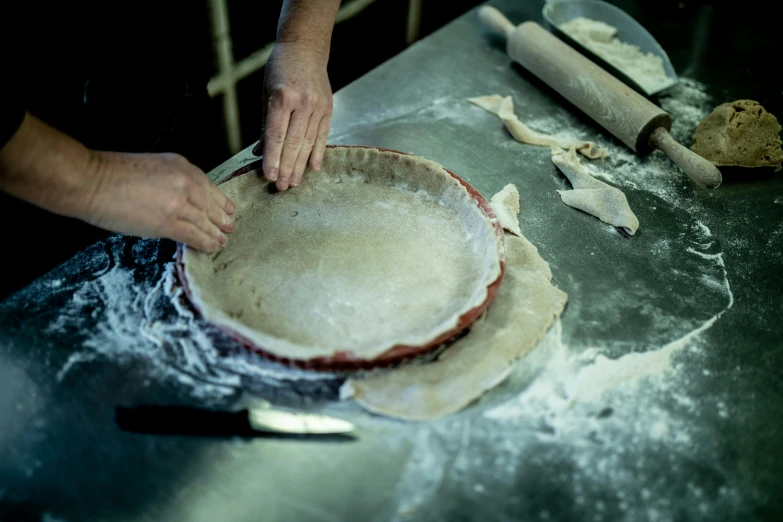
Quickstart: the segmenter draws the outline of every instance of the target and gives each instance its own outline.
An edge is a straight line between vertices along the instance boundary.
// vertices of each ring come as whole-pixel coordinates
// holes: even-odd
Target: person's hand
[[[263,171],[267,180],[274,181],[279,190],[285,190],[290,186],[295,187],[300,183],[308,161],[313,172],[320,169],[329,131],[332,112],[332,93],[327,71],[328,52],[314,48],[310,45],[292,42],[277,42],[266,66],[263,95],[264,119],[262,139],[253,151],[257,155],[263,153]]]
[[[103,152],[94,152],[94,184],[80,218],[96,226],[116,232],[148,237],[163,237],[183,242],[192,247],[204,251],[214,251],[226,242],[227,236],[235,227],[231,217],[236,207],[212,182],[201,170],[188,162],[184,157],[174,154],[138,154]]]

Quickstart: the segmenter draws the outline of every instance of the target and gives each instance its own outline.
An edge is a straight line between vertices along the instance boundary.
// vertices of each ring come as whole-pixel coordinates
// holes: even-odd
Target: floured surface
[[[491,225],[464,187],[435,163],[371,149],[328,149],[321,172],[308,174],[297,189],[274,194],[254,172],[234,179],[221,186],[237,205],[237,226],[225,247],[215,256],[188,250],[186,261],[188,277],[206,318],[240,333],[278,356],[306,359],[347,351],[369,360],[398,344],[423,345],[456,325],[460,316],[485,301],[488,286],[499,276],[499,246]]]
[[[508,376],[513,362],[534,348],[556,317],[563,311],[567,298],[566,294],[551,284],[551,271],[534,246],[523,237],[507,234],[505,239],[507,256],[505,277],[495,300],[483,317],[473,325],[469,333],[441,354],[435,362],[419,365],[410,365],[388,371],[362,379],[349,378],[343,386],[341,395],[353,398],[366,409],[375,413],[407,420],[427,420],[451,414],[467,406],[488,390],[496,386]],[[505,213],[515,213],[513,207],[519,208],[518,200]]]
[[[474,406],[433,422],[407,423],[369,415],[353,402],[336,401],[336,390],[301,378],[312,375],[278,366],[214,336],[204,322],[173,310],[164,287],[150,294],[159,277],[156,266],[169,267],[172,251],[150,254],[157,242],[120,238],[83,254],[18,297],[14,315],[6,304],[2,332],[20,331],[15,348],[4,349],[2,368],[15,366],[39,383],[36,411],[28,389],[22,414],[9,402],[9,422],[25,426],[24,436],[6,447],[7,499],[26,498],[32,488],[48,503],[42,482],[80,468],[100,479],[81,479],[79,490],[128,501],[125,470],[139,469],[137,484],[149,495],[140,508],[152,519],[183,519],[231,511],[239,520],[263,513],[272,520],[385,520],[401,522],[488,518],[498,522],[526,520],[648,521],[754,519],[762,509],[774,509],[782,458],[776,437],[781,426],[779,320],[780,303],[769,286],[779,280],[783,226],[770,218],[783,209],[782,177],[756,184],[726,184],[717,191],[699,191],[658,151],[643,159],[608,139],[611,156],[597,164],[598,177],[624,190],[645,226],[632,238],[621,237],[613,227],[563,205],[555,189],[571,188],[552,164],[549,148],[520,145],[495,118],[463,102],[477,93],[515,92],[518,114],[532,129],[554,134],[566,129],[583,139],[598,139],[596,128],[520,75],[497,40],[488,39],[472,12],[336,94],[333,140],[386,146],[430,157],[453,168],[487,196],[514,182],[521,193],[523,232],[550,264],[558,285],[570,294],[559,337],[556,324],[508,378]],[[229,407],[243,389],[273,401],[297,407],[314,407],[355,422],[361,436],[349,445],[310,441],[188,438],[185,452],[180,438],[120,434],[112,424],[110,406],[136,399]],[[683,144],[714,105],[699,85],[687,79],[661,99],[674,121],[673,135]],[[188,496],[160,495],[160,476],[187,483]],[[737,302],[706,330],[702,326],[728,305],[726,276]],[[296,380],[295,395],[291,381],[258,377],[269,370]],[[68,519],[68,512],[53,498],[51,514]],[[669,356],[660,349],[673,342],[686,345]],[[161,340],[157,345],[139,334],[142,326]],[[577,371],[560,372],[559,353]],[[65,361],[92,360],[61,372]],[[356,491],[383,491],[382,497],[356,495]],[[504,405],[502,418],[483,414]],[[722,252],[728,277],[718,265]]]

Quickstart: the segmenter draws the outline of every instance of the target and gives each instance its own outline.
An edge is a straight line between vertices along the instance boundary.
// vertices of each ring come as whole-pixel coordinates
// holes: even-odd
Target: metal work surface
[[[336,94],[331,143],[367,144],[410,152],[440,162],[488,197],[510,182],[520,188],[522,231],[551,266],[555,284],[570,295],[566,311],[538,347],[516,366],[510,378],[463,412],[431,423],[404,423],[373,416],[337,398],[340,378],[284,369],[240,350],[190,314],[173,274],[171,242],[116,237],[94,246],[0,305],[0,520],[73,521],[87,520],[162,521],[265,520],[269,521],[496,520],[751,520],[780,519],[779,494],[783,477],[783,340],[782,308],[783,176],[735,173],[715,192],[698,189],[659,152],[641,161],[520,68],[512,66],[500,42],[484,31],[470,12]],[[687,144],[694,126],[716,103],[736,98],[755,98],[782,117],[779,92],[756,62],[733,74],[715,66],[713,40],[720,39],[720,15],[708,35],[710,7],[686,9],[660,23],[637,3],[620,4],[655,34],[672,58],[683,82],[659,102],[675,117],[673,136]],[[122,431],[114,424],[114,408],[119,405],[170,404],[227,408],[242,405],[253,397],[342,417],[358,426],[356,441],[254,437],[199,437],[147,435]],[[469,96],[513,94],[518,117],[536,130],[574,134],[610,148],[611,157],[591,164],[625,192],[642,225],[630,239],[588,215],[564,205],[556,191],[570,188],[551,162],[549,149],[515,143],[497,118],[464,101]],[[514,22],[540,18],[540,2],[493,1]],[[245,151],[212,174],[217,179],[249,160]],[[748,45],[768,54],[763,38],[748,37]]]

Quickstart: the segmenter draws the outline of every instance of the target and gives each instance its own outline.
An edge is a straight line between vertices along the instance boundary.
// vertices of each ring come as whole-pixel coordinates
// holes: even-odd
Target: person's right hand
[[[94,152],[95,182],[80,218],[96,226],[116,232],[147,237],[163,237],[182,242],[196,249],[209,252],[216,250],[227,241],[226,234],[235,229],[232,217],[236,206],[212,182],[202,171],[177,154],[141,154],[102,152]]]

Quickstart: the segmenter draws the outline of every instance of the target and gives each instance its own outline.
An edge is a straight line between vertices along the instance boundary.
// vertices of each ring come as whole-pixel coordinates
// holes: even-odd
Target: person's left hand
[[[252,152],[257,155],[263,153],[263,171],[267,180],[275,182],[278,189],[282,191],[299,184],[309,160],[310,168],[315,171],[320,169],[329,131],[332,112],[332,92],[327,73],[328,54],[309,45],[290,42],[277,42],[266,66],[263,96],[264,115],[263,134],[259,143]]]

